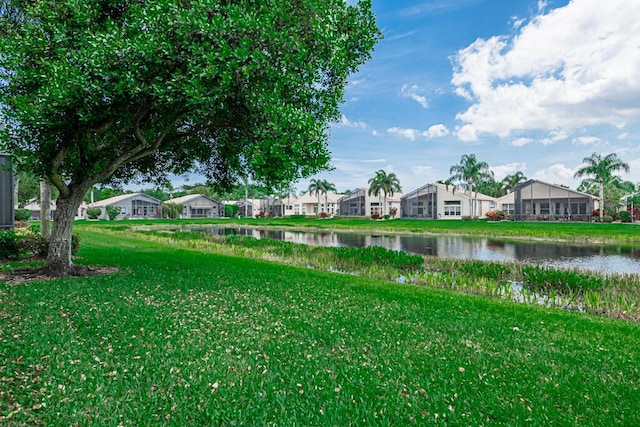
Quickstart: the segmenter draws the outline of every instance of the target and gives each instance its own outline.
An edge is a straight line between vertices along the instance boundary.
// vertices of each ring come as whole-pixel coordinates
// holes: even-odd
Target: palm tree
[[[376,172],[375,176],[369,179],[368,182],[369,186],[368,193],[369,196],[373,195],[379,198],[380,194],[383,190],[382,189],[383,174],[386,175],[386,173],[382,169]]]
[[[332,183],[326,180],[322,180],[322,192],[324,193],[325,197],[325,204],[322,211],[324,212],[325,207],[328,211],[328,192],[330,191],[335,192],[337,191],[334,183]]]
[[[617,185],[621,182],[620,178],[613,173],[620,171],[629,172],[630,168],[628,163],[624,162],[614,153],[609,154],[605,156],[594,152],[592,155],[583,159],[584,165],[576,171],[573,178],[590,177],[583,181],[587,181],[593,183],[597,182],[599,187],[599,195],[600,203],[599,212],[600,220],[602,221],[604,209],[604,188],[606,184],[612,184]]]
[[[469,194],[470,214],[471,218],[475,217],[475,205],[477,202],[478,191],[476,189],[475,198],[475,202],[472,202],[472,195],[474,184],[486,179],[493,178],[493,173],[486,162],[478,161],[475,154],[466,155],[466,154],[461,157],[460,163],[451,167],[449,173],[453,175],[448,179],[451,181],[460,181],[464,187],[468,188]]]
[[[317,213],[320,213],[320,196],[323,191],[323,180],[315,179],[311,179],[308,188],[308,192],[312,197],[315,193],[317,196],[317,201],[318,199],[317,207],[318,205]]]
[[[368,183],[370,184],[368,194],[378,196],[382,193],[383,195],[383,202],[381,211],[381,215],[385,215],[385,209],[387,205],[387,197],[392,196],[397,192],[402,191],[398,177],[393,172],[388,174],[383,170],[379,170],[373,178],[369,179]]]
[[[503,191],[507,194],[513,192],[518,185],[523,182],[527,180],[526,176],[520,171],[513,174],[507,175],[501,182]]]

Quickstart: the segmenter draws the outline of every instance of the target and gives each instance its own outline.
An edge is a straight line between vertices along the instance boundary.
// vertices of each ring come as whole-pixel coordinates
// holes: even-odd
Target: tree
[[[4,99],[0,118],[6,125],[0,136],[9,153],[24,161],[36,175],[60,190],[45,272],[62,275],[82,273],[71,261],[71,236],[74,215],[86,192],[96,183],[125,182],[135,177],[155,183],[168,173],[182,174],[194,170],[204,173],[210,181],[224,188],[247,177],[270,186],[310,176],[329,167],[327,124],[337,120],[348,77],[367,59],[380,35],[369,0],[361,0],[353,6],[342,0],[308,0],[303,2],[191,0],[11,0],[11,6],[22,14],[5,13],[0,18],[0,85]]]
[[[477,199],[478,191],[475,192],[475,199],[472,203],[472,195],[474,184],[488,178],[493,178],[493,172],[491,172],[487,163],[482,161],[478,161],[475,154],[466,155],[466,154],[461,157],[460,163],[451,167],[449,173],[453,175],[449,178],[448,182],[457,181],[461,182],[463,187],[467,188],[469,192],[469,211],[471,219],[475,217],[475,204],[477,204]]]
[[[378,170],[373,178],[369,179],[369,195],[373,194],[378,197],[381,192],[383,195],[383,200],[381,212],[381,216],[385,214],[385,209],[387,205],[387,197],[392,196],[397,192],[402,191],[399,180],[394,172],[388,174],[383,170]]]
[[[507,194],[513,192],[517,186],[521,183],[525,182],[527,179],[523,172],[518,171],[515,173],[507,176],[501,181],[504,194]]]
[[[311,196],[316,195],[317,197],[317,207],[318,205],[317,212],[319,215],[320,211],[320,197],[322,193],[324,190],[323,184],[323,180],[317,179],[311,179],[308,187],[308,191]]]
[[[325,196],[325,204],[323,210],[324,211],[325,207],[328,211],[328,192],[330,191],[335,192],[337,191],[334,183],[332,183],[326,180],[322,180],[322,191]]]
[[[629,164],[624,162],[614,153],[609,154],[605,156],[594,152],[589,156],[583,159],[584,165],[575,172],[574,177],[576,178],[589,177],[582,182],[587,184],[593,184],[597,182],[599,190],[600,207],[599,211],[600,221],[602,221],[605,207],[604,189],[606,185],[620,186],[621,181],[620,177],[616,176],[615,172],[623,171],[628,173],[630,169]]]

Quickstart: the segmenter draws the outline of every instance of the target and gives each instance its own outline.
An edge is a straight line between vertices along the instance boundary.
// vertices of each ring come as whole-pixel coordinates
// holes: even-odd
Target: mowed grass
[[[25,285],[0,284],[0,424],[7,425],[422,425],[640,425],[640,324],[609,319],[352,276],[207,253],[79,229],[83,241],[79,263],[120,266],[118,274],[30,283]]]

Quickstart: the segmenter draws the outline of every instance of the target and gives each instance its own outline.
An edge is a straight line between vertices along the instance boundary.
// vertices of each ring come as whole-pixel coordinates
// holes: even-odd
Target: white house
[[[559,220],[582,221],[591,221],[593,211],[599,208],[599,201],[597,197],[564,187],[532,179],[517,186],[513,194],[513,214],[515,220],[528,221],[548,221]]]
[[[324,212],[330,215],[338,214],[339,210],[338,200],[342,196],[332,192],[327,192],[327,194],[321,193],[319,197],[320,199],[320,204],[318,207],[318,194],[314,192],[313,196],[308,192],[306,192],[298,197],[293,204],[293,210],[294,214],[309,215],[315,215],[319,213]]]
[[[41,206],[39,201],[34,199],[23,207],[31,212],[30,220],[36,221],[41,219]],[[86,211],[87,205],[83,202],[78,209],[74,218],[75,219],[86,219]],[[56,209],[56,201],[51,199],[50,204],[50,219],[53,219]]]
[[[160,218],[161,214],[161,209],[162,201],[142,193],[130,193],[95,202],[89,207],[100,208],[102,213],[97,217],[100,219],[109,219],[106,209],[109,206],[116,206],[120,207],[120,213],[115,219],[123,219],[128,218],[132,219],[151,218]]]
[[[216,218],[224,216],[224,206],[222,203],[202,194],[192,194],[170,199],[164,203],[180,204],[183,205],[183,209],[182,218]]]
[[[484,217],[485,213],[496,209],[496,198],[476,192],[469,193],[469,191],[455,186],[437,183],[433,184],[427,184],[401,197],[400,217],[405,218],[444,219],[461,219],[468,216]]]
[[[348,216],[370,216],[375,213],[382,215],[390,214],[392,208],[396,209],[396,216],[399,216],[401,198],[402,194],[394,193],[394,196],[387,196],[387,205],[384,207],[384,194],[380,192],[379,196],[369,195],[368,189],[362,188],[358,188],[342,196],[338,201],[340,214]]]
[[[274,212],[275,216],[286,216],[293,215],[295,211],[294,206],[299,197],[293,196],[289,196],[282,199],[275,200],[274,205]]]

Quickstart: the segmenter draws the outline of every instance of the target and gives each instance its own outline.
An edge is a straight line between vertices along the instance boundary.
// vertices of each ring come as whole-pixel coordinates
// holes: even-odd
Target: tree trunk
[[[603,221],[604,209],[604,183],[602,179],[600,179],[599,182],[599,196],[600,200],[599,213],[599,217],[601,223]]]
[[[54,217],[54,224],[46,264],[44,269],[49,275],[64,276],[79,274],[71,260],[72,238],[73,223],[75,215],[84,197],[84,192],[75,189],[67,199],[60,196],[57,200],[57,205]]]
[[[40,217],[41,225],[41,235],[48,240],[51,234],[50,219],[51,193],[51,188],[49,183],[45,181],[40,181],[40,205],[41,219]]]

